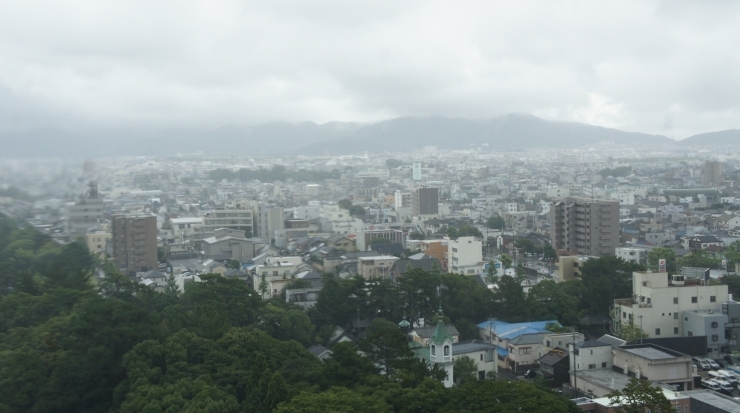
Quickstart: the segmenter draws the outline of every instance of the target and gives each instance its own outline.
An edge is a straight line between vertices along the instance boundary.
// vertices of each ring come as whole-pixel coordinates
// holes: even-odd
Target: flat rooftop
[[[650,359],[672,359],[677,357],[656,348],[645,347],[640,348],[623,349],[623,351],[645,358]]]
[[[577,371],[577,380],[585,380],[591,383],[610,390],[620,390],[629,384],[630,377],[607,368],[597,369],[581,370]]]
[[[727,412],[731,412],[740,411],[740,402],[737,401],[729,397],[710,390],[700,389],[702,390],[694,390],[681,392],[684,395],[721,409]]]
[[[648,343],[644,344],[635,344],[627,345],[616,348],[617,351],[623,351],[651,360],[660,360],[682,358],[690,358],[691,356],[666,348],[657,345],[652,343]]]

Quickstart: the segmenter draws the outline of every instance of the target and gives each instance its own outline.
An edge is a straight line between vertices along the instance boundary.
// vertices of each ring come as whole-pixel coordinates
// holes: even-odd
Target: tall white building
[[[450,240],[448,244],[448,267],[452,273],[471,275],[479,274],[483,269],[484,264],[482,254],[482,242],[477,240],[475,237],[461,237],[456,240]]]
[[[413,162],[412,169],[412,176],[413,180],[418,181],[422,180],[422,173],[421,169],[422,167],[422,163],[420,162]]]

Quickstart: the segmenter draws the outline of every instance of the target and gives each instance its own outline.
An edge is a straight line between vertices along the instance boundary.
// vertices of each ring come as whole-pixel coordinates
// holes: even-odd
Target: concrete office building
[[[653,338],[708,335],[708,353],[711,357],[728,344],[725,339],[725,326],[728,316],[723,313],[722,304],[729,301],[728,286],[706,282],[701,279],[689,279],[679,274],[671,276],[671,283],[666,272],[633,272],[633,294],[631,298],[615,299],[610,311],[612,320],[612,334],[620,335],[623,327],[632,323]],[[712,337],[717,334],[717,341]],[[719,316],[723,316],[721,321]]]
[[[625,247],[615,248],[615,255],[620,258],[626,261],[636,263],[647,267],[647,260],[648,250],[643,248]]]
[[[704,168],[703,181],[703,185],[707,187],[712,187],[721,186],[723,181],[723,176],[721,163],[717,161],[712,161],[706,160]]]
[[[620,242],[619,207],[618,201],[567,198],[553,203],[550,208],[551,236],[551,245],[557,250],[573,251],[579,254],[595,256],[613,255]]]
[[[425,215],[436,215],[439,211],[439,188],[428,188],[424,187],[415,189],[412,193],[411,205],[412,207],[412,212],[414,216]]]
[[[378,230],[366,230],[358,231],[356,237],[356,251],[368,251],[372,240],[377,239],[385,239],[392,243],[397,243],[404,244],[404,234],[402,230],[386,229],[382,229]]]
[[[230,229],[238,231],[243,231],[246,236],[250,237],[254,234],[253,227],[253,211],[245,206],[242,208],[238,205],[233,208],[218,208],[205,214],[200,229],[203,237],[212,237],[217,229],[224,228]]]
[[[129,273],[134,272],[143,272],[156,269],[158,264],[157,257],[157,223],[156,216],[150,215],[114,215],[111,220],[112,232],[111,238],[113,257],[119,267]]]

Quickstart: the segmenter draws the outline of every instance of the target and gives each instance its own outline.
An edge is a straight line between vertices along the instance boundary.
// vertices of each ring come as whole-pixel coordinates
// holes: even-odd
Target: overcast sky
[[[42,125],[115,125],[128,124],[201,126],[244,125],[275,120],[371,122],[406,115],[490,117],[519,111],[554,120],[574,121],[683,138],[692,134],[740,126],[740,1],[483,1],[475,2],[395,1],[216,1],[34,1],[0,0],[0,127],[26,127]]]

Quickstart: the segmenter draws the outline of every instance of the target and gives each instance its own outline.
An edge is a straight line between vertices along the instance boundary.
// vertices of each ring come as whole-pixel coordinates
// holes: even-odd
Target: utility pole
[[[574,378],[573,385],[575,392],[575,396],[578,397],[577,379],[576,358],[577,353],[576,340],[576,334],[575,330],[572,334],[573,358],[573,376]]]
[[[639,316],[640,320],[640,344],[643,344],[643,337],[644,333],[643,329],[643,325],[642,321],[643,317],[642,315]]]

